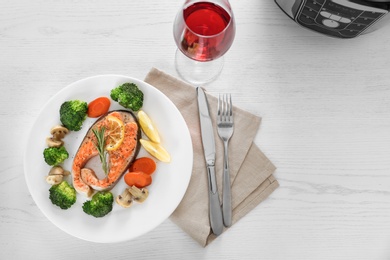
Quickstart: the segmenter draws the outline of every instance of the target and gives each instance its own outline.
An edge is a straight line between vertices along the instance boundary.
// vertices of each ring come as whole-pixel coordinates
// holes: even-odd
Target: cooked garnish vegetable
[[[53,204],[56,205],[62,209],[67,209],[71,207],[76,201],[76,191],[67,181],[63,181],[60,183],[52,186],[49,190],[50,195],[49,196],[50,199]]]
[[[139,89],[137,85],[133,83],[125,83],[111,90],[110,96],[113,100],[118,102],[120,105],[133,111],[138,111],[143,105],[143,92]]]
[[[149,174],[142,172],[138,171],[140,172],[129,172],[125,174],[124,179],[125,183],[129,186],[135,186],[138,188],[143,188],[150,185],[152,182],[152,178]]]
[[[132,206],[133,198],[133,197],[127,188],[122,192],[122,194],[117,196],[115,200],[117,204],[125,208],[128,208]]]
[[[62,140],[69,131],[68,129],[63,126],[59,125],[57,125],[53,127],[50,132],[51,134],[51,136],[46,139],[46,144],[47,142],[48,147],[59,147],[64,145],[64,141]]]
[[[91,215],[97,218],[102,217],[106,215],[110,212],[112,211],[114,198],[112,193],[108,191],[100,191],[93,195],[92,199],[88,201],[84,202],[83,207],[82,205],[83,210],[86,214]]]
[[[160,137],[158,132],[154,124],[149,117],[145,112],[141,110],[141,111],[138,112],[138,117],[140,125],[143,131],[148,138],[152,141],[156,143],[160,143]]]
[[[58,140],[62,140],[69,132],[69,131],[66,127],[59,125],[53,126],[50,132],[52,136],[53,139]]]
[[[140,171],[150,175],[153,174],[156,169],[156,162],[152,159],[148,157],[143,157],[136,159],[133,163],[130,168],[130,171]]]
[[[131,186],[127,188],[122,192],[123,193],[116,197],[116,200],[117,204],[125,208],[129,208],[133,205],[133,201],[140,203],[143,203],[147,198],[149,194],[149,191],[145,188],[138,188],[135,186]]]
[[[63,180],[63,175],[50,175],[46,176],[46,182],[51,185],[53,185],[61,183]]]
[[[48,137],[46,140],[46,143],[48,147],[60,147],[64,145],[64,142],[61,140],[56,140],[56,139],[52,137]]]
[[[131,194],[133,196],[133,200],[139,202],[139,203],[143,203],[147,198],[149,194],[149,192],[146,188],[142,188],[140,189],[135,186],[130,186],[128,189],[128,190]]]
[[[49,165],[53,166],[56,165],[60,164],[66,160],[69,156],[69,155],[65,147],[63,146],[59,147],[49,147],[44,149],[43,153],[45,162]]]
[[[111,103],[109,98],[105,97],[99,97],[88,104],[88,109],[87,113],[88,117],[90,117],[94,118],[99,117],[108,112]]]
[[[95,130],[97,129],[92,129],[92,131],[96,137],[97,141],[96,140],[95,146],[98,151],[99,155],[102,165],[103,170],[107,175],[109,168],[108,170],[107,156],[107,152],[105,148],[106,147],[105,128],[106,127],[102,127],[102,128]]]
[[[64,126],[70,130],[75,131],[79,131],[81,128],[83,123],[87,116],[88,105],[86,102],[79,100],[71,100],[63,103],[60,108],[60,120]]]
[[[49,172],[49,175],[61,175],[66,176],[70,175],[70,172],[66,170],[65,170],[60,166],[57,165],[57,166],[52,167]]]
[[[53,185],[61,183],[63,180],[64,176],[66,176],[70,175],[70,172],[66,170],[64,170],[61,166],[57,165],[57,166],[52,167],[49,173],[46,177],[46,180],[48,184]]]

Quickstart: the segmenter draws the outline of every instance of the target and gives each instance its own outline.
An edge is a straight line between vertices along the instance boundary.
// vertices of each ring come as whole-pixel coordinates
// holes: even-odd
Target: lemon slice
[[[117,150],[122,143],[124,138],[124,126],[123,121],[116,117],[112,116],[107,116],[106,137],[106,150],[109,151]]]
[[[160,144],[152,142],[148,140],[143,139],[139,139],[141,144],[147,152],[148,152],[153,156],[159,160],[163,162],[170,162],[170,155]]]
[[[156,128],[153,123],[149,117],[145,112],[141,110],[141,111],[138,112],[138,117],[140,125],[143,131],[148,138],[152,141],[156,143],[160,143],[160,137],[158,132]]]

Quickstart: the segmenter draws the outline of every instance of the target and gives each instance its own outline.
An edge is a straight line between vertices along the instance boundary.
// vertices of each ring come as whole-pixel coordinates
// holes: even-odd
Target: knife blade
[[[223,229],[223,222],[221,206],[218,191],[215,172],[215,159],[216,155],[214,134],[213,127],[209,112],[209,107],[206,95],[201,87],[197,87],[197,97],[201,131],[201,135],[204,152],[205,159],[207,167],[207,172],[209,191],[209,211],[210,225],[213,233],[218,236],[222,233]]]

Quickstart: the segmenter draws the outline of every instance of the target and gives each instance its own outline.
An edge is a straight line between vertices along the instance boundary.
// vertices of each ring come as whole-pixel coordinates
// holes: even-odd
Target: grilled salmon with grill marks
[[[137,120],[132,112],[123,110],[116,110],[107,113],[101,117],[91,126],[83,140],[73,160],[72,171],[73,185],[76,190],[80,193],[87,195],[88,197],[92,195],[94,190],[101,191],[111,189],[116,183],[134,160],[138,154],[140,146],[141,131]],[[93,170],[84,167],[91,158],[99,155],[96,145],[96,137],[92,130],[95,129],[99,129],[107,124],[107,116],[112,116],[122,120],[124,127],[124,137],[122,143],[116,150],[108,151],[108,160],[109,170],[105,178],[99,179],[96,175]]]

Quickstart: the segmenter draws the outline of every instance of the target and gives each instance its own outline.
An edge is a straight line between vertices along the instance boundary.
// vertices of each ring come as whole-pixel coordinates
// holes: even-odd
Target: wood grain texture
[[[256,142],[277,167],[276,176],[281,186],[263,203],[206,248],[202,248],[169,220],[139,239],[116,244],[95,244],[72,237],[60,230],[45,218],[32,199],[25,183],[22,157],[28,132],[45,102],[65,86],[82,78],[99,74],[122,74],[142,79],[152,66],[176,76],[173,60],[176,47],[172,35],[172,22],[182,1],[123,1],[83,0],[61,1],[46,0],[34,1],[21,0],[17,1],[2,1],[0,11],[0,107],[0,133],[2,140],[0,151],[0,259],[30,259],[33,254],[35,259],[206,259],[309,259],[358,259],[383,260],[390,259],[390,76],[390,24],[377,31],[352,40],[338,40],[313,33],[296,25],[271,1],[245,1],[231,0],[237,24],[237,34],[233,45],[225,57],[225,67],[218,80],[206,86],[210,93],[231,92],[234,104],[263,118]]]

